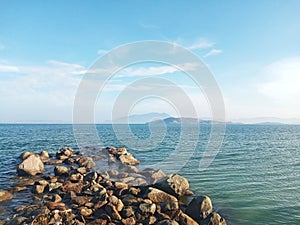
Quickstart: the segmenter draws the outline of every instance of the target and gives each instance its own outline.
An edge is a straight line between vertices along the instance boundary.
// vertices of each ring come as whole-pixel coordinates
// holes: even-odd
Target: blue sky
[[[184,46],[200,57],[213,73],[223,94],[228,120],[239,120],[243,118],[262,117],[300,118],[300,15],[300,2],[296,0],[266,0],[262,1],[117,1],[110,2],[106,1],[0,1],[0,122],[33,121],[59,121],[68,122],[72,121],[72,107],[77,88],[83,73],[103,54],[120,45],[136,41],[151,40],[166,41]],[[199,117],[210,117],[209,105],[205,100],[203,93],[190,83],[183,73],[171,69],[160,64],[150,64],[144,63],[120,72],[108,85],[96,105],[97,123],[110,119],[111,108],[119,92],[129,84],[156,71],[166,71],[156,76],[167,78],[181,85],[195,103]],[[133,108],[132,113],[145,113],[151,111],[163,111],[173,115],[177,112],[161,99],[149,99],[142,101]],[[190,116],[186,112],[183,116]]]

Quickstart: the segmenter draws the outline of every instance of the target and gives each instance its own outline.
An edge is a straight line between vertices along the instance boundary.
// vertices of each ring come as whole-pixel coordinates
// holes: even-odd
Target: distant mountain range
[[[120,124],[124,123],[137,124],[158,123],[163,122],[166,124],[208,124],[214,123],[215,124],[222,124],[225,122],[218,121],[214,121],[209,118],[201,119],[185,117],[173,117],[166,113],[162,113],[152,112],[153,113],[140,114],[136,114],[130,115],[127,119],[126,117],[120,118],[114,121],[114,123],[120,123]],[[258,117],[260,118],[238,119],[240,120],[227,121],[224,123],[229,124],[247,124],[268,125],[292,124],[300,124],[300,119],[285,119],[270,117]],[[106,121],[106,123],[111,123],[111,121]]]
[[[188,118],[184,117],[180,118],[173,117],[169,117],[165,119],[164,118],[163,121],[165,124],[212,124],[210,123],[219,124],[224,124],[224,122],[208,120],[204,120],[195,118]],[[155,120],[150,122],[148,123],[158,123],[162,120]],[[233,123],[231,122],[225,122],[228,123]]]
[[[147,123],[151,121],[158,120],[163,120],[171,116],[165,113],[159,113],[153,112],[151,113],[141,114],[137,114],[129,115],[127,119],[127,117],[122,117],[117,119],[113,121],[114,123],[118,123],[123,124],[123,123],[136,124],[143,124]],[[112,121],[104,121],[107,123],[111,123]]]

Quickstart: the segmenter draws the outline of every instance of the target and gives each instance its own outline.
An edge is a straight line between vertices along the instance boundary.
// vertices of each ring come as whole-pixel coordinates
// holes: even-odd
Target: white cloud
[[[180,70],[177,68],[181,68],[184,71],[191,71],[195,69],[197,65],[193,63],[183,63],[185,64],[180,64],[173,66],[169,65],[157,66],[151,66],[145,67],[147,66],[141,67],[132,67],[126,68],[119,72],[120,73],[119,77],[126,77],[145,76],[154,76],[166,74],[171,74]]]
[[[97,52],[98,55],[103,55],[109,52],[108,50],[103,49],[99,49]]]
[[[0,73],[3,72],[19,72],[19,68],[16,66],[4,65],[0,65]]]
[[[191,50],[198,50],[210,48],[214,46],[215,44],[215,43],[207,39],[201,38],[199,39],[191,45],[185,47],[188,49]]]
[[[300,87],[299,89],[300,81],[300,57],[298,58],[291,58],[278,61],[271,64],[267,66],[263,69],[263,73],[265,81],[264,81],[258,85],[258,91],[268,97],[274,100],[283,102],[288,103],[295,103],[299,104],[300,94]]]
[[[210,51],[203,56],[203,57],[207,58],[206,57],[217,55],[222,53],[222,50],[218,49],[211,49]]]
[[[2,122],[17,121],[31,121],[36,119],[41,120],[53,120],[72,121],[72,109],[74,98],[78,84],[81,81],[73,74],[84,69],[84,66],[51,60],[44,65],[35,66],[11,66],[10,71],[14,71],[18,74],[22,74],[22,76],[16,76],[11,79],[3,79],[0,83],[0,98],[1,110],[0,115]],[[9,68],[3,68],[7,70]],[[18,68],[18,71],[14,68]]]

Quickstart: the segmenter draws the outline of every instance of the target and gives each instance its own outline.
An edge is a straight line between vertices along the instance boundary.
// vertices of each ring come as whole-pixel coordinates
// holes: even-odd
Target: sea
[[[98,124],[94,127],[99,140],[89,143],[91,136],[88,125],[85,131],[81,133],[70,124],[0,124],[0,190],[10,188],[16,181],[16,166],[20,161],[19,157],[22,152],[27,151],[40,152],[44,149],[53,154],[63,146],[69,146],[75,149],[85,151],[87,155],[91,154],[97,155],[101,148],[107,146],[124,146],[141,161],[141,166],[159,169],[159,165],[168,165],[168,173],[178,173],[189,180],[191,189],[198,195],[208,195],[212,200],[215,210],[225,217],[229,224],[236,225],[274,225],[283,224],[300,225],[300,125],[259,125],[227,124],[220,148],[213,153],[213,158],[207,168],[199,170],[199,163],[205,153],[211,132],[211,125],[205,124],[199,126],[199,133],[192,128],[184,130],[184,136],[181,125],[168,125],[162,129],[155,129],[146,124],[129,125],[129,129],[121,125]],[[23,198],[19,197],[9,202],[0,203],[0,218],[13,212],[14,208],[26,203],[26,194]],[[97,170],[102,170],[106,165],[97,164]],[[79,132],[81,141],[77,141]],[[86,144],[82,143],[86,136]]]

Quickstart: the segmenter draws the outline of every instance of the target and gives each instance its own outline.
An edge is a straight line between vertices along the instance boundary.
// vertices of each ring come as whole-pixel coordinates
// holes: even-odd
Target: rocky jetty
[[[29,152],[23,153],[21,157],[23,161],[17,166],[17,172],[19,176],[30,176],[30,181],[21,187],[14,187],[9,191],[0,189],[0,201],[10,201],[13,197],[13,191],[18,192],[28,188],[34,200],[32,204],[21,206],[15,209],[14,215],[6,220],[0,222],[0,224],[11,225],[23,224],[38,225],[54,224],[77,225],[119,224],[127,225],[142,224],[165,225],[226,225],[225,219],[214,211],[211,199],[207,196],[193,196],[193,192],[189,188],[189,183],[187,179],[177,174],[166,175],[160,170],[146,169],[140,172],[136,166],[140,163],[135,157],[124,148],[108,147],[102,150],[102,155],[95,157],[85,157],[81,152],[77,152],[68,147],[63,147],[51,158],[47,152],[43,151],[39,154]],[[100,172],[95,170],[96,161],[100,159],[106,159],[109,164],[116,164],[118,169],[112,169]],[[53,172],[44,174],[44,166],[49,166]],[[186,195],[191,195],[190,201],[184,201]]]

